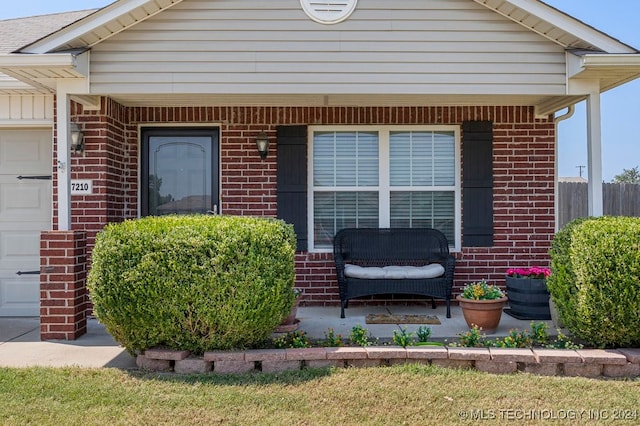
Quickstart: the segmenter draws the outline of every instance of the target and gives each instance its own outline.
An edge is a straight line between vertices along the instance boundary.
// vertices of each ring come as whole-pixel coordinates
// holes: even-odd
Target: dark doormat
[[[442,324],[436,315],[419,315],[415,314],[405,315],[381,314],[368,314],[366,317],[366,323],[369,324]]]

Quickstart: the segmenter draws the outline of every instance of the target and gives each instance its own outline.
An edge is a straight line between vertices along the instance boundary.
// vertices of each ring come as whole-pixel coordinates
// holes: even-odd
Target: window
[[[153,215],[203,213],[218,209],[218,130],[205,128],[184,129],[180,128],[151,128],[142,130],[142,168],[141,209],[142,216]]]
[[[455,126],[429,127],[393,127],[379,128],[334,128],[318,127],[310,128],[310,191],[309,204],[311,249],[322,250],[332,249],[332,238],[338,230],[348,227],[430,227],[443,231],[454,249],[460,248],[460,215],[459,128]]]

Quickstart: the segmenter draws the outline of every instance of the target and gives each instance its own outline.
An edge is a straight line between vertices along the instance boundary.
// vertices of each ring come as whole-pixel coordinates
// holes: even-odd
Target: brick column
[[[40,257],[41,272],[40,277],[40,340],[60,339],[65,340],[74,340],[86,333],[87,328],[86,314],[87,300],[86,277],[87,279],[86,231],[46,231],[41,234]]]

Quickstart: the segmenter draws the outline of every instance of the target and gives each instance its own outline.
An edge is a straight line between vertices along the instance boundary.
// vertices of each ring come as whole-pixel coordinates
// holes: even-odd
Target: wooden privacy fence
[[[603,183],[603,209],[604,215],[615,216],[631,216],[640,217],[640,184],[618,183]],[[558,189],[559,224],[560,228],[575,218],[588,216],[588,200],[587,183],[567,182],[560,182]]]

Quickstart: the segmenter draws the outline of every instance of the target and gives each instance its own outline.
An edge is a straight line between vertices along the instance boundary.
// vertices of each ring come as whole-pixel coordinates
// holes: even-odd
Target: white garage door
[[[0,316],[39,316],[39,243],[41,231],[51,229],[51,209],[52,137],[51,130],[0,130]]]

